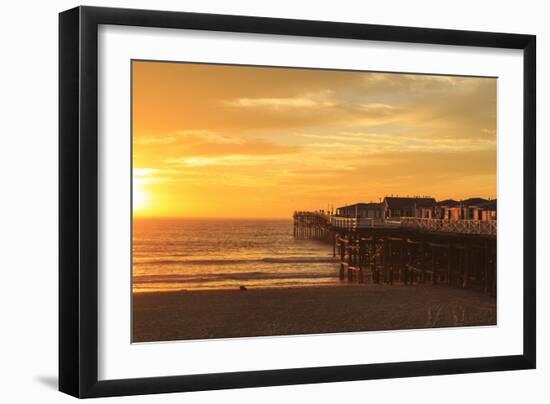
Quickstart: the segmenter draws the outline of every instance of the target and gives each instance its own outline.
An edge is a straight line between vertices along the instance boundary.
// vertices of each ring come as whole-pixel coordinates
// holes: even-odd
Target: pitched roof
[[[385,197],[384,200],[390,209],[400,209],[412,207],[414,206],[419,207],[429,207],[433,206],[437,203],[434,198],[426,198],[404,197]]]
[[[478,206],[485,203],[489,202],[489,200],[477,197],[473,197],[475,198],[470,198],[462,201],[460,202],[464,205],[462,206]]]
[[[478,206],[485,209],[490,210],[496,211],[497,209],[497,200],[495,199],[491,200],[488,200],[487,202],[479,204]]]
[[[365,209],[372,208],[372,209],[376,208],[380,208],[382,207],[382,203],[377,203],[372,202],[368,203],[359,203],[348,205],[342,207],[336,208],[339,209],[348,209],[358,207],[356,208],[361,208]]]
[[[456,200],[452,199],[445,199],[447,200],[438,201],[437,204],[439,206],[455,207],[460,205],[460,202]]]

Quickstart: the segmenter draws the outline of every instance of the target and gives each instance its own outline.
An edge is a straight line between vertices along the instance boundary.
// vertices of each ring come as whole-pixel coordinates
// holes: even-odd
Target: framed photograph
[[[79,398],[433,375],[536,368],[535,211],[536,39],[528,35],[173,12],[80,7],[60,13],[60,131],[59,390]]]

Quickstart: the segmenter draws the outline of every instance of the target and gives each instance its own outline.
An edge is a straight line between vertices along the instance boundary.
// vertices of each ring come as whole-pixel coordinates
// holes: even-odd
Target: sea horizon
[[[133,216],[132,219],[135,220],[160,220],[164,219],[171,220],[227,220],[263,220],[267,221],[272,220],[292,220],[292,213],[288,216],[266,217],[250,217],[242,216],[244,217],[210,216]]]

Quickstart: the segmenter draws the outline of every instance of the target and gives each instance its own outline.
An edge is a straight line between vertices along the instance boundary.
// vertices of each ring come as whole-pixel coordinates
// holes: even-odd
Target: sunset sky
[[[291,217],[293,210],[327,209],[328,204],[338,207],[348,203],[377,201],[387,195],[428,195],[437,198],[496,197],[496,79],[277,68],[133,61],[133,148],[134,212],[135,216],[230,217]]]

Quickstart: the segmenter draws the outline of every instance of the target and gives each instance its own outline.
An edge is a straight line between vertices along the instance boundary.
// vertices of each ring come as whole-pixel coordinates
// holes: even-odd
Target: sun
[[[132,200],[132,204],[133,212],[139,212],[144,209],[145,209],[148,204],[148,199],[149,199],[147,194],[140,184],[134,184],[133,191]]]

